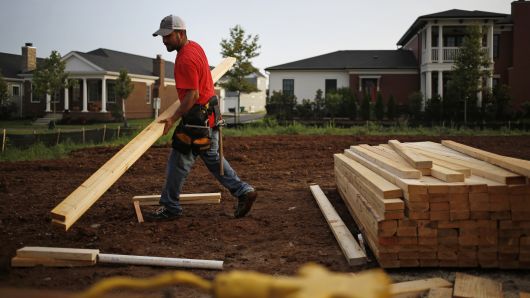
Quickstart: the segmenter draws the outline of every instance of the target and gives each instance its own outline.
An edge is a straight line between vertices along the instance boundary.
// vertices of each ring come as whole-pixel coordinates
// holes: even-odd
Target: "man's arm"
[[[160,120],[160,123],[165,123],[163,135],[165,135],[169,131],[176,121],[188,112],[193,106],[196,102],[199,97],[199,91],[194,89],[188,89],[180,105],[177,109],[173,115],[165,119]]]

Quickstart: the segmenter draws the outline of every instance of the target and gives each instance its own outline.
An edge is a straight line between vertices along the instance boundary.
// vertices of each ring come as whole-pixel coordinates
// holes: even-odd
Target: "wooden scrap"
[[[220,191],[215,193],[207,193],[185,194],[181,194],[179,198],[179,202],[184,205],[195,204],[219,204],[221,199],[221,195]],[[134,202],[138,201],[140,206],[144,206],[159,205],[160,195],[144,195],[142,196],[134,196],[132,200]]]
[[[414,168],[418,169],[423,168],[432,168],[433,162],[429,159],[423,156],[419,155],[412,151],[402,146],[398,140],[389,140],[388,143],[394,150],[396,152],[411,164]]]
[[[318,185],[311,185],[310,189],[322,212],[335,237],[349,264],[355,266],[365,264],[367,261],[366,255],[358,243],[335,210],[321,189]]]
[[[173,114],[180,104],[177,99],[173,104],[108,161],[51,211],[52,219],[53,223],[67,230],[115,183],[141,156],[153,144],[163,135],[164,123],[159,123],[160,119],[164,119]],[[212,72],[212,79],[214,83],[235,63],[236,58],[225,58]]]
[[[455,281],[454,290],[454,297],[463,298],[473,297],[476,298],[503,298],[502,284],[493,280],[489,279],[466,274],[457,272]]]
[[[454,285],[447,280],[440,278],[431,278],[425,279],[403,282],[397,283],[392,284],[390,289],[391,297],[395,298],[398,297],[402,298],[405,297],[420,297],[428,291],[433,288],[450,288]]]
[[[32,258],[20,257],[16,256],[11,259],[11,267],[33,267],[37,266],[54,267],[77,267],[92,266],[96,264],[96,260],[87,261],[83,260],[69,260],[49,258]]]
[[[84,249],[70,248],[48,247],[24,247],[17,250],[17,256],[24,258],[39,258],[48,259],[69,260],[90,261],[94,261],[99,253],[99,249]]]
[[[452,298],[453,290],[452,288],[431,288],[428,293],[427,298]]]

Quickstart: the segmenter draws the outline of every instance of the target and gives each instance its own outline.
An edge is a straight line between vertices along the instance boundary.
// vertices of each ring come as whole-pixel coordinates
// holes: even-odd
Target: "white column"
[[[444,26],[440,25],[438,27],[438,63],[443,63],[443,27]]]
[[[443,98],[443,71],[438,71],[438,93],[441,98]]]
[[[67,86],[64,91],[64,110],[69,110],[69,90]]]
[[[82,112],[88,112],[87,105],[88,98],[87,98],[88,93],[87,86],[87,79],[85,78],[83,78],[83,107]]]
[[[431,63],[432,61],[432,27],[429,23],[427,26],[426,39],[426,63]]]
[[[426,78],[425,95],[425,100],[431,99],[432,95],[432,73],[431,71],[427,71],[426,74]]]
[[[101,112],[107,112],[106,106],[107,104],[107,93],[106,84],[106,80],[105,76],[102,80],[102,101]]]
[[[421,73],[420,74],[420,90],[423,95],[425,95],[426,91],[425,93],[425,72]]]
[[[487,40],[488,54],[490,62],[493,64],[493,38],[494,40],[493,31],[493,24],[488,25]]]
[[[51,98],[50,94],[46,94],[46,108],[45,112],[51,112]]]

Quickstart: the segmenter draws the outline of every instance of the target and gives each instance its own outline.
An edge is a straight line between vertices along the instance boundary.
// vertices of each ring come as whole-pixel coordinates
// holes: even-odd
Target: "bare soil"
[[[302,264],[309,262],[320,263],[334,271],[353,272],[378,266],[375,261],[361,267],[352,267],[348,265],[309,190],[309,185],[315,183],[320,185],[351,231],[356,234],[358,230],[336,190],[333,172],[333,155],[354,144],[379,144],[395,137],[402,141],[440,141],[440,138],[422,137],[322,136],[272,136],[264,137],[225,138],[225,155],[241,178],[254,186],[260,194],[249,216],[234,220],[233,213],[235,200],[211,175],[200,160],[196,163],[184,187],[184,193],[223,192],[221,205],[199,205],[185,206],[185,216],[175,221],[159,223],[137,223],[131,199],[134,195],[158,194],[165,180],[165,166],[170,147],[156,147],[149,149],[131,169],[119,179],[81,219],[66,233],[51,225],[50,211],[120,149],[116,148],[99,148],[75,151],[67,159],[8,163],[0,163],[0,287],[37,288],[79,291],[106,277],[118,275],[149,277],[169,270],[155,267],[97,265],[93,267],[73,268],[11,268],[9,262],[19,248],[25,246],[42,246],[96,248],[108,253],[223,260],[226,271],[234,269],[253,270],[270,274],[293,275]],[[530,136],[518,137],[451,137],[456,141],[497,153],[530,160]],[[530,291],[530,276],[526,271],[487,270],[472,269],[463,271],[490,277],[502,281],[509,297],[521,290]],[[455,269],[400,269],[387,271],[398,281],[439,276],[453,280]],[[171,290],[177,297],[209,297],[192,289],[176,287]],[[190,270],[212,280],[217,272],[206,270]]]

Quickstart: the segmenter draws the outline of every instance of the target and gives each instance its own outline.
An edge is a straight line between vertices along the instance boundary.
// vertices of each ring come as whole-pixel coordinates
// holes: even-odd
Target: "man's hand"
[[[166,135],[172,127],[176,121],[177,120],[174,120],[173,116],[172,116],[165,119],[160,120],[159,123],[164,123],[164,128],[163,135]]]

